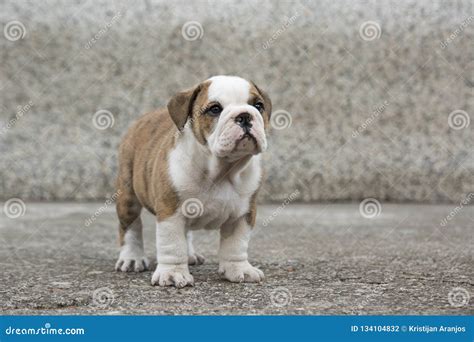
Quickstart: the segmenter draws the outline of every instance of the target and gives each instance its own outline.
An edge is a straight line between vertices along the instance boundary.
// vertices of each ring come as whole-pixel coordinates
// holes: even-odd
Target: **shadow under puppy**
[[[183,287],[195,283],[187,265],[202,264],[205,258],[194,251],[191,232],[197,229],[220,229],[219,273],[232,282],[261,282],[264,278],[263,272],[248,262],[247,248],[256,216],[256,196],[262,181],[261,153],[268,147],[266,138],[271,112],[271,102],[267,94],[251,82],[236,76],[215,76],[186,91],[180,92],[169,101],[167,108],[143,115],[130,129],[120,145],[119,158],[119,174],[117,182],[117,212],[120,224],[119,231],[121,250],[116,266],[117,271],[143,271],[149,267],[149,262],[144,252],[141,213],[143,207],[156,216],[157,267],[151,279],[152,285]]]

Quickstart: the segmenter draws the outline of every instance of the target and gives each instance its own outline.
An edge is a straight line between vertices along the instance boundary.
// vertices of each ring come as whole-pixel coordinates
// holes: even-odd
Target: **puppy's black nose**
[[[251,115],[248,113],[245,112],[240,114],[235,118],[235,122],[240,126],[243,128],[248,128],[252,127],[252,122],[251,124],[252,119]]]

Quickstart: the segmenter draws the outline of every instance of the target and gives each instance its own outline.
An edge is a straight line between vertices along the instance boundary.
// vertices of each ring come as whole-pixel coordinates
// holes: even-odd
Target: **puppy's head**
[[[232,161],[250,155],[257,154],[266,150],[267,146],[266,133],[268,129],[272,106],[268,95],[251,82],[235,76],[215,76],[203,82],[192,89],[179,93],[172,98],[168,104],[168,112],[179,130],[183,130],[187,125],[197,140],[208,149],[215,156]]]

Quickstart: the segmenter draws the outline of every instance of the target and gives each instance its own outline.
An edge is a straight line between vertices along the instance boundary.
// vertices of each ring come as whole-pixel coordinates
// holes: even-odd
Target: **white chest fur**
[[[179,210],[186,218],[187,228],[192,229],[217,229],[227,222],[233,221],[247,213],[249,209],[249,203],[252,196],[259,187],[261,176],[261,160],[259,155],[253,157],[244,165],[237,169],[226,170],[223,177],[219,165],[214,156],[207,151],[189,134],[185,134],[178,142],[176,146],[169,156],[169,171],[172,182],[178,193],[181,203]],[[195,206],[189,213],[186,204]]]

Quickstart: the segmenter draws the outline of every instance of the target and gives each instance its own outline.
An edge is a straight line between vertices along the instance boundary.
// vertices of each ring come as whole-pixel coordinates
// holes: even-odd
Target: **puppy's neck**
[[[223,158],[219,158],[212,156],[209,162],[210,175],[214,182],[219,182],[223,180],[228,179],[232,181],[240,175],[251,163],[252,155],[248,155],[237,160],[230,161]]]

